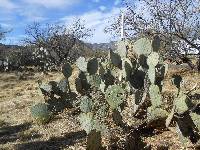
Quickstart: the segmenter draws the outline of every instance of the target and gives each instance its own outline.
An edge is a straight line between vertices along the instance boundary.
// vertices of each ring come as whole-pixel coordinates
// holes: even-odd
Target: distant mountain
[[[96,43],[92,44],[90,43],[86,43],[87,46],[94,50],[100,51],[98,50],[108,51],[106,50],[112,49],[112,50],[116,49],[116,42],[112,41],[108,43]]]
[[[7,45],[0,43],[0,59],[5,59],[5,56],[7,56],[7,54],[14,51],[18,51],[22,48],[24,48],[22,46],[14,45]]]
[[[73,50],[74,55],[77,54],[80,56],[88,57],[92,56],[96,57],[97,55],[97,54],[101,56],[106,55],[110,48],[111,49],[113,50],[116,49],[116,42],[104,43],[95,43],[93,44],[89,43],[85,43],[82,41],[78,41],[77,43],[78,47],[72,48]],[[29,52],[32,52],[26,48],[22,46],[14,45],[9,45],[1,44],[0,42],[0,60],[4,60],[11,52],[20,52],[21,50]]]

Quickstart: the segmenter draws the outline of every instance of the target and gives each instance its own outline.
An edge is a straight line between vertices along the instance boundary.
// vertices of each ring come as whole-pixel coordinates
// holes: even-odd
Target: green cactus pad
[[[121,58],[126,58],[127,52],[127,45],[126,47],[127,43],[126,41],[118,41],[117,46],[117,50],[116,51]]]
[[[52,87],[53,89],[52,85],[49,84],[39,83],[39,87],[43,94],[50,93],[52,92]]]
[[[64,93],[68,91],[69,87],[68,86],[69,84],[67,79],[61,79],[59,83],[58,84],[58,88]]]
[[[194,123],[197,130],[200,131],[200,115],[196,113],[190,113],[190,116],[193,122]]]
[[[148,56],[147,61],[147,63],[149,67],[154,67],[158,64],[159,60],[159,54],[157,52],[153,52]]]
[[[93,102],[89,97],[85,96],[84,95],[81,99],[80,106],[81,111],[85,113],[91,112],[93,107]]]
[[[94,127],[94,120],[93,113],[89,112],[90,113],[81,113],[79,116],[79,121],[81,125],[81,128],[85,130],[88,135],[93,129]]]
[[[152,85],[154,84],[150,85],[149,90],[150,97],[151,103],[154,108],[159,107],[162,105],[162,98],[161,94],[159,90],[159,87],[156,85]]]
[[[148,122],[153,122],[157,120],[162,120],[164,125],[165,122],[165,118],[166,119],[168,115],[167,111],[163,110],[162,108],[148,107],[147,112],[147,118]]]
[[[72,75],[72,68],[70,64],[69,63],[65,63],[62,67],[62,72],[65,77],[68,78]]]
[[[187,96],[187,95],[182,92],[180,92],[177,98],[175,98],[174,102],[175,108],[175,112],[179,113],[177,114],[182,114],[188,110],[189,108],[187,102],[189,102],[189,100]]]
[[[150,40],[146,38],[142,38],[138,40],[134,43],[133,48],[135,52],[139,55],[143,55],[147,56],[151,53],[152,49],[152,46]]]
[[[97,74],[93,75],[87,76],[87,80],[89,84],[93,87],[99,88],[101,83],[101,77],[98,75]]]
[[[124,78],[128,81],[132,80],[131,79],[131,75],[133,67],[131,61],[129,59],[125,58],[126,59],[122,59],[122,73]]]
[[[119,67],[121,66],[121,57],[116,53],[115,53],[111,50],[110,49],[109,56],[111,61],[114,66]]]
[[[103,148],[101,142],[102,141],[101,136],[101,132],[94,130],[92,130],[91,133],[89,133],[87,140],[87,150],[103,150]]]
[[[111,86],[110,86],[107,88],[105,96],[108,103],[111,108],[112,110],[113,108],[113,110],[118,108],[120,105],[121,103],[122,105],[124,98],[125,100],[125,94],[124,96],[125,92],[124,90],[121,86],[117,85],[113,85]]]
[[[88,63],[84,57],[80,57],[76,60],[76,64],[79,69],[84,72],[87,72],[87,65]]]
[[[152,43],[153,50],[154,52],[158,52],[160,49],[161,41],[159,37],[159,36],[156,35],[153,40]]]
[[[87,64],[87,70],[90,75],[96,74],[98,70],[98,62],[97,58],[93,58],[89,60]]]
[[[154,84],[155,82],[156,76],[155,67],[149,67],[148,72],[148,76],[151,83]]]
[[[49,122],[50,119],[52,114],[48,107],[49,105],[45,103],[40,103],[38,104],[37,104],[31,107],[31,114],[34,119],[35,119],[38,124],[44,124],[48,122]]]

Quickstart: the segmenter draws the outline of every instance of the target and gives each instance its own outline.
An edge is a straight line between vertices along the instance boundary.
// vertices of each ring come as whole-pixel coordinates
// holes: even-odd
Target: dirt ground
[[[20,79],[16,73],[0,73],[0,149],[3,150],[43,150],[53,149],[76,150],[80,150],[85,149],[86,141],[86,133],[82,130],[80,128],[77,118],[73,113],[73,109],[67,109],[63,112],[55,117],[51,122],[45,125],[37,125],[33,120],[30,113],[30,107],[36,103],[44,101],[42,94],[38,88],[38,79],[48,81],[54,80],[57,81],[63,77],[60,73],[50,73],[46,75],[39,73],[27,73],[24,79]],[[179,142],[178,137],[173,128],[172,130],[158,131],[154,131],[151,136],[143,137],[144,141],[151,145],[152,149],[156,149],[160,145],[168,145],[172,150],[175,149],[179,150],[184,149]],[[186,80],[187,89],[191,87],[196,83],[200,86],[200,75],[197,73],[179,72],[184,75],[184,79]],[[166,92],[173,91],[173,88],[168,81],[165,86],[166,86]],[[193,149],[192,147],[187,149]]]

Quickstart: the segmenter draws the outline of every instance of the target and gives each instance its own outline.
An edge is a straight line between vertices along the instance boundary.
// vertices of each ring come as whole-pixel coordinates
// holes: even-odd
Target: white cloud
[[[70,6],[79,2],[81,1],[79,0],[71,0],[73,1],[67,0],[22,0],[26,3],[36,5],[40,5],[47,8],[63,8],[67,6]]]
[[[14,26],[8,23],[0,23],[0,26],[6,29],[9,29],[13,27]]]
[[[36,21],[43,21],[47,19],[46,17],[43,17],[43,15],[42,11],[37,10],[33,8],[31,9],[23,9],[19,10],[19,14],[27,19],[25,20],[28,21],[33,22]]]
[[[87,39],[87,42],[96,43],[101,43],[110,42],[108,41],[112,40],[112,36],[108,34],[104,33],[105,26],[106,27],[107,27],[109,23],[108,22],[112,20],[112,19],[118,15],[119,15],[121,9],[119,8],[114,8],[108,12],[97,11],[97,10],[92,11],[82,14],[84,15],[70,16],[66,16],[63,18],[61,18],[61,21],[66,23],[67,24],[68,24],[76,18],[80,18],[80,19],[85,21],[85,26],[93,30],[95,30],[93,35],[91,38]]]
[[[0,9],[10,10],[18,7],[17,6],[17,5],[9,0],[1,0],[0,3]]]

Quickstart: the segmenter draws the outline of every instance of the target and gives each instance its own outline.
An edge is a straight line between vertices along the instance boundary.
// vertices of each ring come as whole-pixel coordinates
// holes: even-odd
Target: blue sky
[[[11,33],[8,34],[6,39],[0,42],[8,44],[18,44],[20,40],[24,38],[25,31],[24,30],[28,24],[30,24],[35,21],[42,23],[60,23],[67,24],[71,22],[74,18],[79,18],[85,21],[86,27],[92,28],[94,36],[86,40],[89,42],[94,43],[98,43],[107,42],[112,40],[112,36],[104,33],[104,29],[113,18],[119,14],[122,7],[121,4],[121,0],[0,0],[0,23],[2,27],[9,29],[13,29]]]

